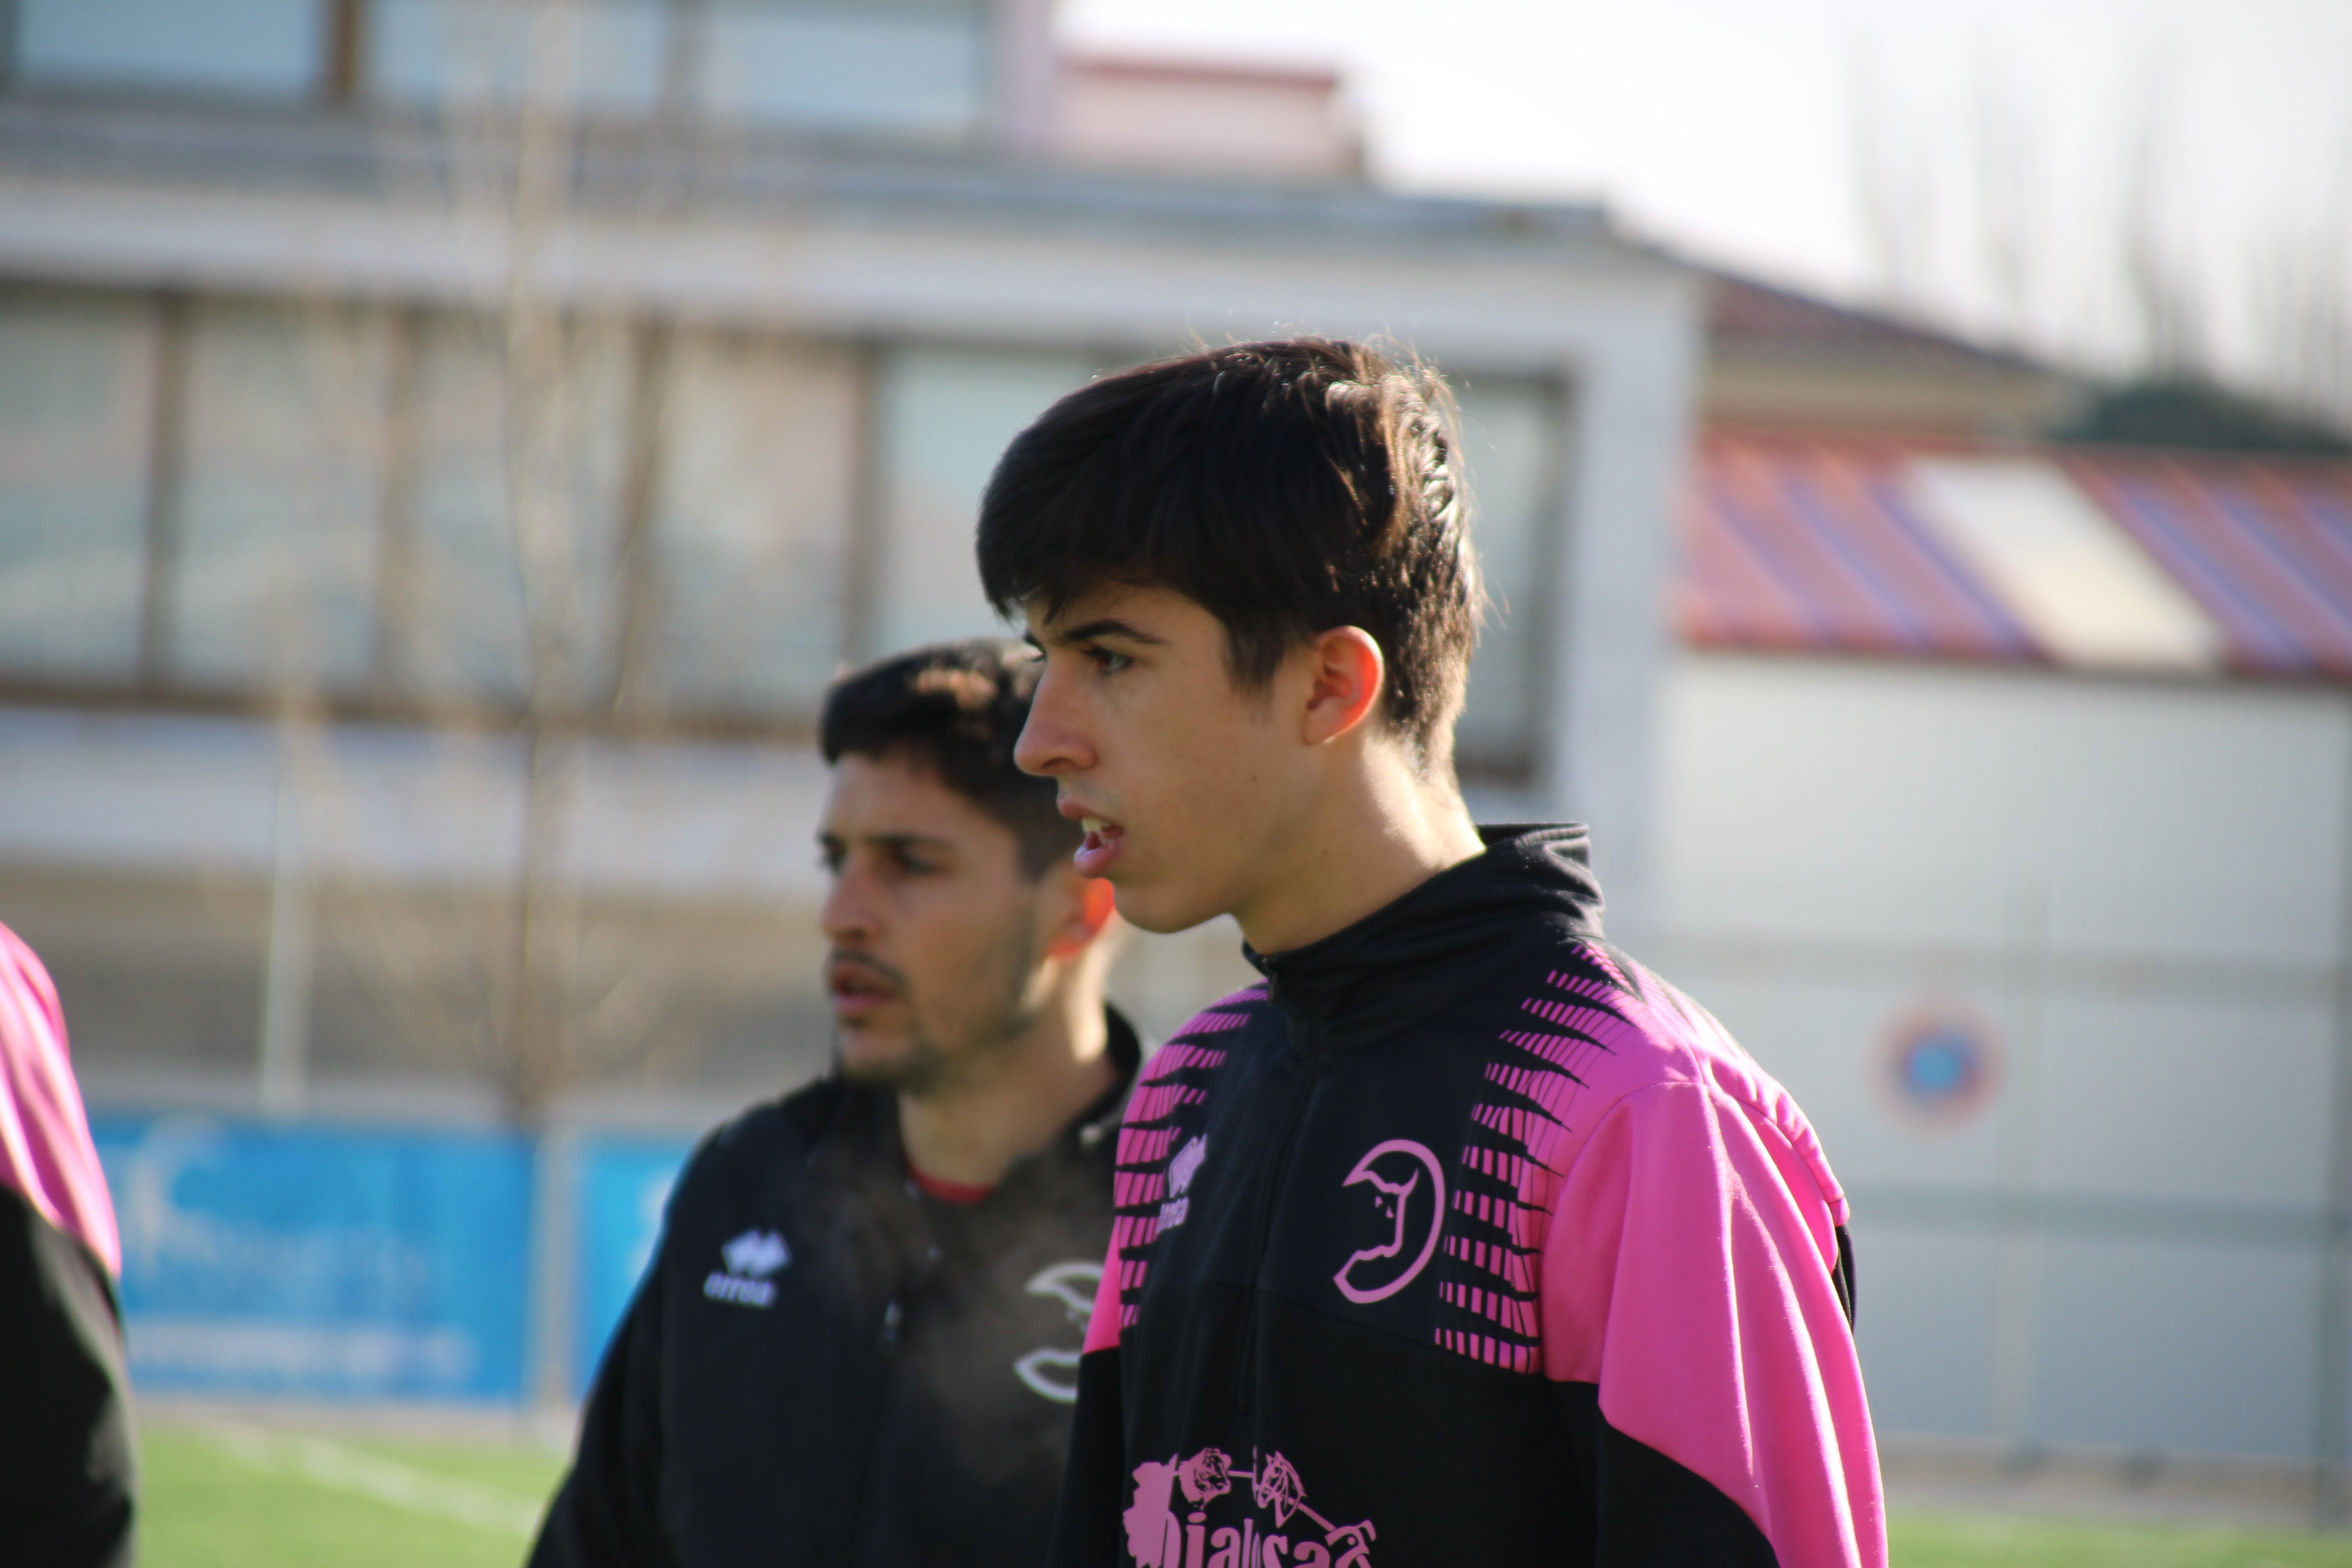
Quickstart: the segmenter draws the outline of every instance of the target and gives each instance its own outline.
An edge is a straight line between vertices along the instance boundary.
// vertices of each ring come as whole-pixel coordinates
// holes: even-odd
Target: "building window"
[[[0,672],[36,679],[131,679],[139,664],[157,312],[146,300],[28,289],[0,292]]]
[[[850,348],[687,332],[670,348],[652,531],[649,686],[664,701],[687,710],[812,714],[845,652],[849,539],[861,461],[861,358]]]
[[[544,352],[511,345],[499,319],[437,315],[420,323],[411,339],[405,473],[390,528],[397,650],[387,673],[398,688],[430,698],[465,701],[594,703],[610,689],[620,590],[619,514],[632,373],[626,331],[615,324],[575,323]]]
[[[1555,540],[1564,513],[1565,410],[1559,389],[1549,382],[1465,376],[1457,380],[1466,467],[1474,505],[1472,532],[1491,604],[1471,673],[1466,707],[1456,729],[1457,753],[1465,773],[1510,783],[1529,778],[1540,753],[1536,740],[1542,725]]]
[[[159,88],[299,100],[314,93],[320,81],[325,53],[326,6],[321,0],[16,0],[13,7],[0,7],[0,17],[14,10],[15,28],[9,53],[10,68],[16,79],[45,84]]]
[[[177,492],[171,499],[168,668],[184,684],[240,689],[282,685],[332,691],[364,687],[371,668],[377,530],[384,477],[384,426],[390,340],[386,317],[374,310],[206,302],[189,310]]]
[[[943,638],[1008,633],[987,605],[979,584],[974,545],[980,496],[999,457],[1012,438],[1056,398],[1084,382],[1095,367],[1078,355],[940,348],[908,348],[891,353],[885,360],[881,400],[881,500],[883,516],[875,654]]]
[[[379,99],[402,102],[463,106],[522,102],[565,103],[590,113],[642,114],[652,110],[660,100],[665,68],[665,14],[661,0],[583,0],[572,5],[533,4],[530,0],[372,0],[362,58],[370,90]]]
[[[854,134],[882,132],[955,141],[977,133],[984,110],[989,72],[987,11],[976,4],[787,5],[757,0],[713,0],[698,19],[696,57],[700,103],[707,112],[812,132]]]

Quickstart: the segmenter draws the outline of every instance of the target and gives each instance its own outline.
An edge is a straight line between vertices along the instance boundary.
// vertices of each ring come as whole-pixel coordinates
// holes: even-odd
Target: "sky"
[[[2132,231],[2196,302],[2216,359],[2252,365],[2282,333],[2279,276],[2320,274],[2341,306],[2352,286],[2352,0],[1061,0],[1062,36],[1079,48],[1329,65],[1343,70],[1369,132],[1377,177],[1399,187],[1603,199],[1634,232],[1759,274],[1858,299],[1897,298],[1929,315],[2081,358],[2128,356],[2145,333],[2117,261]],[[1880,243],[1864,217],[1865,166],[1875,170]],[[2127,224],[2135,189],[2144,221]]]

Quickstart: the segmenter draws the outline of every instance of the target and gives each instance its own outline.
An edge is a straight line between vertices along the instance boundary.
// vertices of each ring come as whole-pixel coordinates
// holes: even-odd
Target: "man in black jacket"
[[[1081,880],[1067,864],[1078,834],[1055,813],[1051,784],[1022,775],[1011,762],[1037,672],[1025,649],[999,640],[924,648],[846,678],[829,693],[820,739],[835,774],[819,839],[833,884],[821,918],[833,947],[824,972],[838,1026],[837,1069],[826,1080],[740,1116],[705,1140],[678,1180],[655,1261],[606,1352],[586,1409],[574,1468],[552,1503],[531,1561],[536,1567],[1034,1564],[1043,1556],[1065,1460],[1081,1335],[1110,1230],[1112,1135],[1140,1056],[1135,1032],[1102,998],[1112,910],[1108,884]]]
[[[1605,942],[1580,827],[1475,828],[1453,775],[1451,729],[1462,704],[1478,596],[1444,384],[1360,345],[1307,340],[1217,348],[1100,380],[1066,396],[1013,441],[990,482],[978,531],[982,583],[999,609],[1022,612],[1047,662],[1017,754],[1087,830],[1076,864],[1117,884],[1123,915],[1161,931],[1231,912],[1266,981],[1211,1005],[1153,1057],[1119,1131],[1116,1228],[1090,1328],[1052,1568],[1342,1568],[1594,1564],[1615,1568],[1884,1568],[1879,1479],[1853,1341],[1846,1202],[1801,1111],[1705,1012]]]

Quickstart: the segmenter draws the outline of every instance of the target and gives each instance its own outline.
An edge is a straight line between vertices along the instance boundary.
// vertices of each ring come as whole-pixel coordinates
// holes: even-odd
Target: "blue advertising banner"
[[[657,1244],[670,1190],[694,1144],[688,1141],[597,1139],[581,1149],[578,1184],[577,1263],[572,1339],[573,1393],[584,1396],[609,1339],[635,1290]]]
[[[528,1142],[513,1134],[382,1131],[174,1117],[95,1117],[92,1127],[119,1214],[124,1250],[122,1300],[133,1380],[157,1391],[341,1397],[514,1401],[522,1395],[533,1167]]]

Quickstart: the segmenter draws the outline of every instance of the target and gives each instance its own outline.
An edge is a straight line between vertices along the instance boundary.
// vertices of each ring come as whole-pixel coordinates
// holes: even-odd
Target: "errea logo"
[[[777,1289],[769,1277],[791,1262],[791,1251],[779,1232],[753,1229],[745,1232],[722,1246],[723,1270],[715,1270],[706,1278],[703,1293],[709,1299],[764,1309],[772,1306]]]
[[[1205,1134],[1189,1140],[1171,1160],[1167,1168],[1167,1196],[1161,1205],[1159,1215],[1159,1228],[1163,1231],[1182,1224],[1189,1214],[1189,1189],[1206,1155]]]

